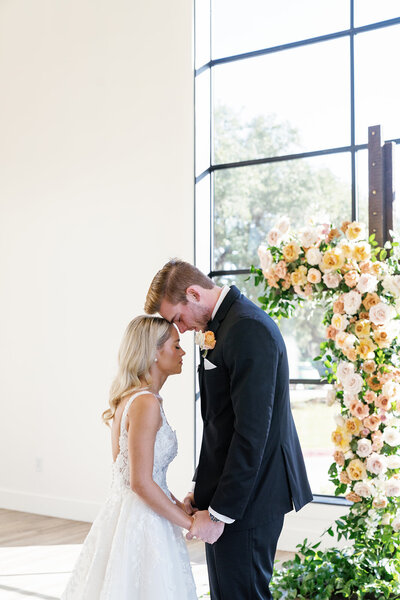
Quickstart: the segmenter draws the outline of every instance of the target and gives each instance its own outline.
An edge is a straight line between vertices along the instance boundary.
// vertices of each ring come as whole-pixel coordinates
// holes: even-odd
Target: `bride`
[[[187,551],[181,528],[190,529],[194,518],[186,513],[183,505],[167,490],[166,471],[177,452],[177,438],[166,420],[159,391],[169,375],[181,373],[183,352],[179,344],[179,335],[175,327],[162,318],[145,316],[139,316],[131,321],[124,335],[119,352],[119,369],[110,391],[110,407],[101,415],[106,424],[111,423],[111,436],[113,460],[113,478],[110,495],[93,524],[84,544],[68,585],[61,598],[67,600],[195,600],[197,596]]]

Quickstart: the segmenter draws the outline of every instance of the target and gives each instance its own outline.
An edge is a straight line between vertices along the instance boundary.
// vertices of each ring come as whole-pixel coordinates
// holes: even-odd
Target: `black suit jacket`
[[[216,368],[205,370],[203,356],[199,366],[199,376],[202,414],[204,425],[201,453],[195,476],[195,503],[202,511],[210,506],[214,510],[235,520],[228,528],[247,529],[266,521],[276,515],[299,509],[313,499],[290,406],[288,362],[285,345],[278,327],[267,314],[241,294],[233,285],[207,329],[214,331],[217,346],[205,356]]]

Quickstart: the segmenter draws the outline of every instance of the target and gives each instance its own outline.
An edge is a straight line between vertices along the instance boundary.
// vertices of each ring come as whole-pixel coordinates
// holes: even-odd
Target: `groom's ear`
[[[195,285],[191,285],[193,286],[190,286],[185,290],[188,303],[189,302],[199,302],[201,297],[200,290],[199,291],[200,286]]]

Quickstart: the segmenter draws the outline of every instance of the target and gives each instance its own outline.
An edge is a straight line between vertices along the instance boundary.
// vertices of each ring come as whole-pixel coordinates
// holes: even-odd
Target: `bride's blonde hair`
[[[109,401],[110,408],[106,409],[102,414],[102,418],[105,424],[110,425],[109,421],[114,417],[117,407],[124,398],[141,387],[151,385],[152,381],[150,373],[150,368],[156,356],[157,349],[161,348],[170,336],[172,324],[162,318],[149,316],[138,316],[130,322],[125,332],[120,346],[118,358],[118,372],[111,386]]]

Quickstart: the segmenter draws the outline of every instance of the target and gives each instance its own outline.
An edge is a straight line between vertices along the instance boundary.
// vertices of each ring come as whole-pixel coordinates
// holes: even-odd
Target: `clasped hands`
[[[223,533],[225,524],[222,522],[215,522],[211,520],[207,510],[198,510],[194,502],[194,495],[192,491],[185,498],[183,503],[185,512],[189,515],[193,517],[193,522],[191,527],[185,537],[189,540],[198,538],[207,543],[212,544],[216,542]]]

